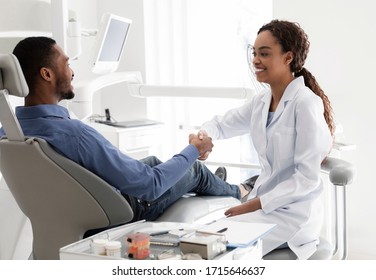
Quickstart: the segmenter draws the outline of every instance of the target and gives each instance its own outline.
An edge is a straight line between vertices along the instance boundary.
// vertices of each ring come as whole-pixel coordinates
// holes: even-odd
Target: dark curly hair
[[[309,51],[310,43],[307,35],[298,23],[280,20],[273,20],[269,23],[264,25],[259,29],[258,34],[264,31],[270,31],[277,41],[281,46],[283,52],[291,51],[293,54],[293,59],[290,65],[290,69],[295,77],[303,76],[305,84],[317,95],[322,99],[324,106],[324,116],[330,131],[333,136],[334,134],[335,126],[333,118],[333,111],[329,99],[320,87],[315,78],[304,66],[305,61]]]

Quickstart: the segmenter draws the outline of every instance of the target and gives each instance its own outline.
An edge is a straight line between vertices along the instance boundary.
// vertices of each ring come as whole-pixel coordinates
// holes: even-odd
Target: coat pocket
[[[276,132],[275,133],[275,154],[277,155],[276,159],[283,160],[289,159],[293,159],[294,157],[295,149],[296,135],[296,131],[294,127],[282,127]]]

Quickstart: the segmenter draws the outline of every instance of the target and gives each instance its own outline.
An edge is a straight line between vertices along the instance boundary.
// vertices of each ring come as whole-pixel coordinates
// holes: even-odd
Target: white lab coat
[[[315,252],[318,241],[323,219],[322,207],[319,198],[324,187],[320,175],[320,164],[331,149],[332,139],[330,132],[323,116],[323,103],[321,99],[305,86],[303,77],[298,77],[288,85],[276,110],[270,124],[266,127],[271,98],[270,89],[257,95],[248,103],[238,108],[229,111],[223,116],[217,116],[202,126],[213,139],[223,139],[243,134],[250,133],[253,143],[258,154],[261,167],[261,173],[253,189],[248,198],[260,197],[262,209],[254,212],[232,217],[230,219],[258,222],[274,223],[278,226],[263,240],[264,254],[287,242],[289,246],[300,259],[307,259]]]

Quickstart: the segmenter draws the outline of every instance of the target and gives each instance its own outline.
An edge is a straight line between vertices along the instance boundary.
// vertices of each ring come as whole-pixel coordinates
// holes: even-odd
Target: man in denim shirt
[[[200,195],[232,196],[239,199],[247,195],[248,191],[243,185],[230,185],[216,176],[196,159],[205,159],[213,146],[210,138],[199,139],[196,135],[190,134],[189,139],[189,145],[170,159],[163,163],[152,155],[142,160],[136,160],[124,154],[93,128],[76,119],[70,119],[67,109],[57,104],[63,100],[68,100],[74,97],[73,87],[71,83],[75,74],[69,66],[69,59],[53,39],[45,37],[29,37],[18,43],[13,52],[19,61],[29,88],[29,94],[25,98],[25,105],[16,108],[16,114],[25,135],[43,138],[59,153],[72,160],[94,173],[106,181],[120,192],[130,203],[134,212],[134,221],[142,219],[154,220],[162,214],[164,210],[187,192],[194,192]],[[4,134],[1,128],[0,136]]]

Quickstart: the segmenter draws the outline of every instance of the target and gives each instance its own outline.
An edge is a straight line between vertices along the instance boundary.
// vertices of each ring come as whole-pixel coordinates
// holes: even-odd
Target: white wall
[[[321,0],[311,1],[289,0],[273,0],[273,17],[299,22],[310,38],[311,48],[306,66],[313,74],[332,101],[336,119],[343,125],[346,138],[357,145],[357,149],[353,151],[343,152],[341,157],[356,164],[358,171],[358,176],[354,184],[348,187],[348,210],[350,258],[376,259],[376,224],[374,220],[376,212],[374,200],[376,196],[373,180],[374,169],[376,134],[375,126],[376,120],[376,111],[374,107],[376,100],[376,91],[374,86],[376,58],[374,51],[376,47],[376,36],[374,19],[375,15],[375,5],[373,0]]]
[[[6,31],[25,30],[38,30],[47,32],[51,30],[49,26],[51,21],[49,10],[49,4],[44,1],[20,0],[15,0],[11,1],[5,0],[0,0],[0,32]],[[11,52],[18,41],[18,38],[10,39],[0,38],[0,52]],[[19,7],[23,7],[23,9],[19,9]]]

